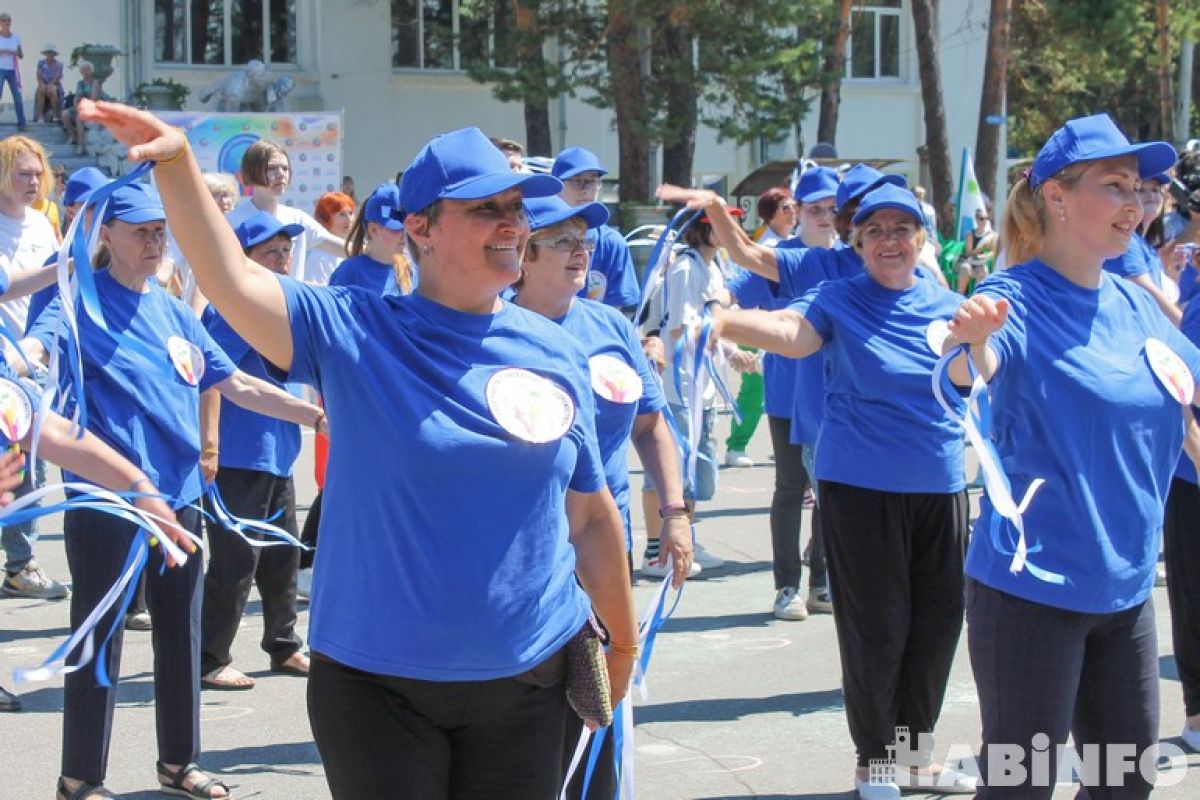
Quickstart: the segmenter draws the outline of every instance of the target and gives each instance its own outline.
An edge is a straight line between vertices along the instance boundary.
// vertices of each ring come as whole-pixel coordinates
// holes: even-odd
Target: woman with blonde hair
[[[381,295],[394,280],[400,294],[408,294],[413,288],[412,266],[407,256],[402,212],[400,208],[400,188],[396,183],[388,182],[377,187],[366,200],[356,215],[347,236],[347,253],[349,257],[342,262],[329,280],[330,286],[359,286]]]
[[[1164,142],[1131,145],[1106,114],[1071,120],[1051,136],[1008,198],[1001,237],[1012,266],[987,278],[955,314],[946,350],[965,344],[982,378],[989,382],[992,439],[1012,494],[1001,499],[989,485],[966,560],[968,644],[979,697],[983,730],[983,778],[988,782],[988,748],[1000,744],[1020,748],[1020,767],[1009,757],[1001,767],[1010,784],[1015,773],[1027,776],[1020,785],[982,787],[977,798],[1051,798],[1055,778],[1037,780],[1032,751],[1057,753],[1070,735],[1079,754],[1099,753],[1098,770],[1085,770],[1080,797],[1146,798],[1153,790],[1153,774],[1120,768],[1112,755],[1143,766],[1159,735],[1159,667],[1152,593],[1165,500],[1187,430],[1196,432],[1188,409],[1200,369],[1200,352],[1174,327],[1147,293],[1103,270],[1104,261],[1124,253],[1144,213],[1137,193],[1142,181],[1171,167],[1175,151]],[[951,363],[951,378],[960,385],[972,384],[963,356]]]

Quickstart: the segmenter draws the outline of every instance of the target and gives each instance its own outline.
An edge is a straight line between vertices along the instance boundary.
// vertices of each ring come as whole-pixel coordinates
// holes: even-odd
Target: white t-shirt
[[[666,295],[665,307],[666,317],[663,327],[667,366],[664,382],[666,396],[669,403],[680,405],[684,402],[676,391],[673,376],[675,339],[669,332],[698,323],[702,318],[704,307],[707,302],[718,299],[724,286],[724,278],[716,258],[709,264],[704,264],[696,250],[690,248],[677,255],[667,270],[665,287]],[[705,408],[714,405],[716,398],[716,387],[710,382],[706,388],[704,398]],[[691,391],[688,370],[682,370],[680,381],[683,397],[687,397]]]
[[[310,282],[307,275],[308,257],[310,249],[315,250],[319,242],[329,235],[325,228],[310,215],[299,209],[279,203],[275,218],[284,224],[301,224],[306,231],[294,239],[290,274],[294,279],[304,282]],[[253,204],[252,199],[247,197],[242,199],[238,204],[227,216],[230,225],[235,228],[245,220],[260,210]]]
[[[57,250],[58,245],[52,224],[44,214],[29,208],[25,208],[23,218],[17,219],[0,213],[0,266],[10,278],[17,274],[42,267],[47,258]],[[6,323],[12,326],[16,332],[24,334],[29,306],[29,296],[0,303],[0,311]]]
[[[319,248],[315,248],[309,251],[305,268],[305,282],[316,285],[328,285],[331,275],[344,258]]]
[[[8,50],[17,51],[21,45],[21,40],[19,34],[13,33],[6,37],[0,35],[0,50]],[[16,70],[16,61],[14,56],[9,54],[0,55],[0,70]]]

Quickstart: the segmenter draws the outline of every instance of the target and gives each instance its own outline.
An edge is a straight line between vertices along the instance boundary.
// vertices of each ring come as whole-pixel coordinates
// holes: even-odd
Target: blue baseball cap
[[[556,157],[551,169],[551,174],[563,181],[584,172],[594,171],[604,176],[609,173],[601,164],[597,156],[590,151],[580,147],[572,147],[564,150]]]
[[[400,204],[404,213],[421,212],[440,199],[468,200],[485,198],[519,187],[526,197],[539,197],[557,194],[562,190],[561,180],[548,175],[513,173],[504,154],[476,126],[438,135],[423,147],[403,174],[400,190]]]
[[[403,216],[400,200],[400,187],[394,182],[385,182],[377,187],[365,201],[363,215],[364,222],[374,222],[389,230],[396,231],[404,231]]]
[[[113,192],[105,208],[102,222],[106,223],[113,219],[132,224],[138,224],[156,221],[165,221],[165,213],[160,196],[156,189],[148,183],[132,183],[123,186]]]
[[[1143,183],[1150,182],[1156,182],[1162,185],[1169,185],[1171,182],[1171,176],[1164,172],[1158,174],[1147,176],[1143,176]]]
[[[852,220],[853,224],[858,225],[877,211],[884,209],[893,209],[902,211],[914,217],[923,228],[926,224],[926,220],[918,202],[913,194],[907,189],[891,183],[885,183],[865,194]]]
[[[107,184],[109,179],[102,171],[95,167],[83,167],[70,175],[65,185],[63,199],[63,205],[72,205],[85,202],[93,191]]]
[[[1131,144],[1108,115],[1104,113],[1070,120],[1051,135],[1039,152],[1032,166],[1029,176],[1030,187],[1036,188],[1071,164],[1129,155],[1137,158],[1139,176],[1144,178],[1165,172],[1176,163],[1177,153],[1171,145],[1162,141]]]
[[[264,211],[258,211],[236,226],[234,230],[243,250],[248,250],[281,234],[294,238],[305,230],[301,224],[284,224],[270,214]]]
[[[837,196],[839,185],[837,172],[830,168],[818,166],[805,170],[801,175],[797,185],[796,198],[800,203],[813,203]]]
[[[884,184],[889,184],[904,188],[908,185],[903,176],[892,174],[885,174],[866,164],[859,163],[849,169],[843,176],[836,193],[837,208],[842,209],[850,202],[863,196],[872,190]]]
[[[580,217],[590,230],[605,225],[609,218],[608,208],[599,202],[586,203],[579,206],[571,206],[557,196],[550,196],[526,200],[525,207],[529,217],[532,231],[543,229],[574,217]]]

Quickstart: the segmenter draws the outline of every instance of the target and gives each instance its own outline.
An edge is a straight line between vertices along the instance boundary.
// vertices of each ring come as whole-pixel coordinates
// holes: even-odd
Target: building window
[[[851,35],[847,47],[846,78],[900,78],[900,56],[902,0],[869,0],[861,4],[856,4],[852,13]]]
[[[484,4],[462,2],[458,0],[391,0],[393,59],[393,68],[455,71],[478,65],[501,67],[516,67],[514,36],[515,27],[512,6],[507,3],[496,4],[494,13],[489,13]]]
[[[273,64],[295,64],[297,60],[296,0],[154,0],[155,59],[157,63],[229,66],[243,65],[254,59]]]

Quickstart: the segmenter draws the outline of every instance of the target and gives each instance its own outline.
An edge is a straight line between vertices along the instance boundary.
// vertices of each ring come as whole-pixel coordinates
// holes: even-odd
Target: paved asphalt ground
[[[773,478],[765,423],[749,449],[758,467],[722,471],[718,498],[704,506],[698,536],[709,550],[727,559],[728,566],[688,585],[675,618],[663,629],[649,673],[650,700],[637,706],[637,797],[651,800],[758,798],[849,798],[854,757],[843,714],[833,618],[823,614],[802,622],[781,622],[770,615],[773,590],[767,517]],[[312,743],[305,710],[304,685],[300,679],[272,675],[257,643],[262,627],[257,597],[253,596],[235,647],[235,665],[259,680],[252,692],[202,694],[203,765],[232,785],[236,799],[300,800],[328,797],[316,748]],[[23,687],[24,713],[0,715],[0,800],[50,800],[59,768],[62,696],[61,681]],[[124,662],[109,765],[108,787],[125,798],[156,799],[150,633],[126,634]],[[35,664],[68,634],[66,603],[0,599],[0,674],[8,687],[13,666]],[[980,720],[963,637],[938,732],[938,753],[977,746]],[[1162,737],[1175,741],[1184,716],[1171,650],[1165,590],[1157,589],[1163,700]],[[45,520],[37,557],[52,576],[67,577],[59,519]],[[1155,798],[1200,798],[1200,757],[1193,757],[1181,784],[1156,791]],[[307,439],[296,479],[302,504],[312,499],[311,439]],[[640,580],[635,593],[640,609],[655,586]],[[1055,798],[1073,797],[1074,790],[1063,785]],[[718,427],[723,438],[729,424],[723,419]],[[406,797],[399,786],[394,798]]]

